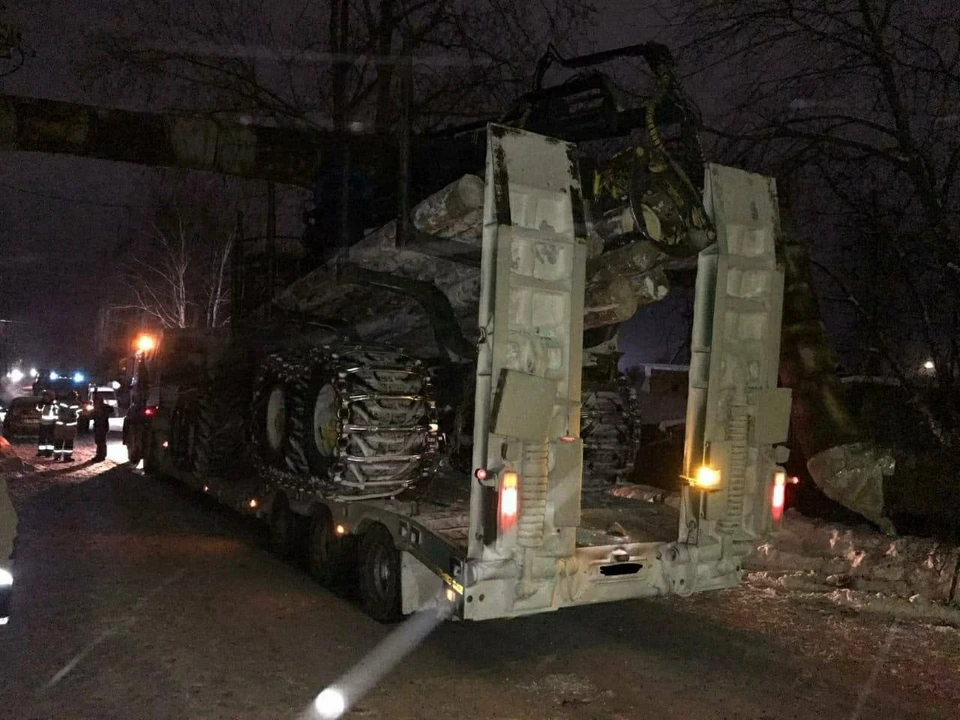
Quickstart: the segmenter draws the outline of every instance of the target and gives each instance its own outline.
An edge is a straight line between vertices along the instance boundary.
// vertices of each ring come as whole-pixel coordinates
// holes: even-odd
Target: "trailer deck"
[[[676,539],[679,523],[679,510],[663,502],[651,502],[613,494],[614,489],[621,486],[585,490],[582,496],[581,522],[577,532],[577,547],[605,546],[626,543],[651,543],[670,542]],[[410,518],[461,552],[466,553],[469,523],[469,486],[462,474],[446,473],[435,478],[428,492],[429,499],[418,503]]]

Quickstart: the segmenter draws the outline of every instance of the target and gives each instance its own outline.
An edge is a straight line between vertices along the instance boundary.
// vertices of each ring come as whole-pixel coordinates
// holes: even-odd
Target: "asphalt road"
[[[0,629],[0,718],[302,718],[317,693],[375,648],[391,629],[366,618],[349,592],[334,594],[321,589],[302,571],[265,551],[263,530],[173,483],[146,477],[122,463],[123,447],[113,445],[108,463],[88,464],[91,448],[82,446],[76,466],[42,465],[38,471],[9,481],[21,519],[16,561],[17,585],[11,624]],[[487,624],[446,623],[351,711],[350,718],[462,718],[616,720],[647,718],[805,718],[882,719],[960,718],[960,635],[955,629],[903,624],[749,587],[692,598],[623,603]]]

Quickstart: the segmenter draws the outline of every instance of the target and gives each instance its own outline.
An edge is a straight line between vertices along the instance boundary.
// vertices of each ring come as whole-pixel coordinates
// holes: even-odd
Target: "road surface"
[[[366,618],[349,592],[336,594],[320,589],[303,571],[268,554],[261,529],[173,483],[146,477],[123,462],[125,449],[113,438],[108,462],[91,465],[92,447],[84,444],[73,467],[43,462],[38,471],[10,481],[21,519],[12,623],[0,629],[0,718],[274,719],[303,717],[314,696],[377,645],[390,629]],[[865,718],[870,720],[960,718],[960,635],[955,629],[893,622],[750,587],[692,598],[620,603],[488,624],[446,623],[351,711],[350,718],[459,718],[558,720]]]

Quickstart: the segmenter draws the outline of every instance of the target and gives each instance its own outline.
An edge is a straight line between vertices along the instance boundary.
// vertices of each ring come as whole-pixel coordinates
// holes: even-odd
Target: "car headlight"
[[[9,621],[13,580],[13,576],[10,571],[0,566],[0,625],[6,625]]]

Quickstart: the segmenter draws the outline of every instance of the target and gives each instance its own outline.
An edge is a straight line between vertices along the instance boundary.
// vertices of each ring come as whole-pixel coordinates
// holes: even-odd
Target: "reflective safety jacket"
[[[56,424],[71,427],[77,426],[80,409],[80,406],[69,401],[60,401],[57,405],[57,415]]]
[[[58,404],[51,402],[45,403],[41,402],[36,408],[40,413],[40,420],[41,424],[46,425],[52,424],[56,421],[58,410]]]

